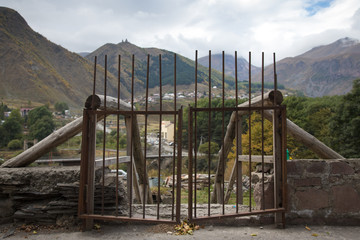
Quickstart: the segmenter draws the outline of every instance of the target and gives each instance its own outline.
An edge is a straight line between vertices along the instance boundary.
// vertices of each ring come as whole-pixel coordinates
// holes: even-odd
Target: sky
[[[199,50],[199,57],[207,56],[210,49],[213,54],[223,51],[227,54],[233,54],[236,50],[239,56],[244,56],[247,60],[250,50],[252,54],[252,63],[261,66],[261,52],[265,52],[265,65],[272,63],[273,53],[276,53],[276,60],[296,56],[305,52],[316,46],[329,44],[341,38],[347,37],[360,39],[360,0],[354,0],[126,0],[0,0],[0,5],[11,8],[19,12],[25,19],[32,29],[41,34],[51,41],[73,52],[91,52],[107,43],[118,43],[126,39],[130,42],[140,47],[154,47],[169,50],[185,56],[191,59],[195,58],[195,50]]]

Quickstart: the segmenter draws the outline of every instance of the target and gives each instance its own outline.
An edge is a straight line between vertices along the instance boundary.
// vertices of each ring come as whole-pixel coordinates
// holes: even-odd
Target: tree
[[[360,79],[358,79],[353,82],[353,87],[352,91],[345,95],[340,102],[340,103],[336,110],[336,114],[332,118],[330,124],[331,133],[336,137],[332,139],[332,145],[339,153],[345,157],[349,158],[351,157],[356,158],[360,157]]]
[[[206,143],[201,144],[199,147],[198,151],[201,153],[208,154],[209,152],[209,142],[204,142]],[[219,152],[219,148],[220,149],[218,144],[214,142],[210,142],[210,154],[215,154]]]
[[[4,106],[3,101],[0,106],[0,120],[1,120],[5,119],[4,112],[6,112],[10,110],[7,105],[5,105]]]
[[[36,139],[41,140],[47,136],[52,133],[55,128],[55,125],[51,113],[46,106],[42,106],[34,109],[29,112],[28,119],[27,121],[30,132],[30,137]]]
[[[16,139],[21,139],[23,135],[23,120],[18,109],[16,109],[11,112],[10,116],[6,119],[4,123],[1,127],[0,134],[0,145],[2,146],[6,146],[11,140]]]
[[[8,144],[8,148],[11,150],[17,150],[22,148],[22,143],[21,141],[17,139],[15,139],[11,140]]]
[[[52,118],[52,114],[46,106],[43,106],[35,108],[29,112],[27,122],[28,127],[32,127],[31,126],[36,123],[35,122],[44,117],[47,116],[51,118]]]
[[[55,125],[51,117],[47,116],[45,116],[40,119],[37,120],[30,128],[30,136],[34,139],[38,139],[39,141],[43,139],[53,132]]]
[[[69,108],[67,104],[68,103],[62,102],[56,102],[54,106],[56,111],[58,112],[62,112],[60,113],[65,114],[65,110],[68,110]]]

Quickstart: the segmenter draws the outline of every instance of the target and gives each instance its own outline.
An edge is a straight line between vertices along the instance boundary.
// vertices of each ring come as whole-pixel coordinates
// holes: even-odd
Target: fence
[[[172,109],[163,109],[162,56],[158,57],[159,95],[159,110],[149,110],[149,89],[150,55],[147,55],[145,99],[145,110],[135,109],[134,96],[135,55],[132,55],[131,82],[131,99],[129,104],[120,99],[120,91],[121,55],[118,59],[118,94],[117,98],[107,96],[107,55],[105,58],[104,95],[96,95],[96,74],[97,58],[95,58],[93,93],[87,100],[83,115],[83,130],[80,185],[79,196],[79,217],[84,219],[84,228],[91,228],[93,219],[132,221],[170,222],[180,222],[182,218],[188,218],[193,221],[198,221],[259,214],[275,213],[275,220],[278,225],[284,226],[285,222],[284,214],[286,205],[286,165],[286,112],[285,107],[281,105],[282,95],[277,89],[275,55],[274,56],[274,90],[267,93],[264,92],[264,53],[262,57],[262,86],[260,95],[252,99],[251,78],[251,53],[249,53],[249,66],[248,101],[239,105],[237,69],[237,55],[235,51],[235,89],[225,89],[225,54],[222,55],[222,77],[220,107],[212,107],[212,84],[211,51],[209,51],[208,94],[208,107],[198,107],[198,54],[196,50],[195,65],[194,102],[183,111],[183,107],[177,108],[177,55],[174,54],[173,62],[174,96]],[[107,192],[107,178],[105,150],[106,144],[106,119],[110,116],[116,116],[116,159],[115,168],[119,169],[119,153],[120,125],[126,125],[128,165],[127,192],[128,196],[127,211],[120,211],[118,195],[120,178],[116,169],[115,182],[115,193]],[[158,120],[158,156],[155,171],[159,180],[166,171],[162,166],[162,150],[163,140],[161,134],[163,119],[172,119],[174,126],[174,143],[172,147],[173,157],[171,163],[167,166],[171,174],[172,183],[167,190],[170,194],[170,201],[166,204],[162,199],[164,194],[161,181],[157,182],[156,190],[152,194],[149,185],[148,141],[149,116]],[[264,149],[264,123],[266,118],[273,122],[272,134],[274,175],[274,206],[270,208],[265,207],[264,171],[266,160]],[[252,204],[253,195],[250,170],[250,186],[247,191],[249,201],[248,206],[244,206],[242,183],[242,164],[245,160],[251,169],[254,162],[260,162],[262,170],[262,178],[261,207],[256,210]],[[103,155],[101,179],[101,204],[94,204],[94,192],[96,187],[94,183],[96,146],[96,124],[99,119],[103,119],[102,151]],[[260,113],[261,131],[261,145],[259,161],[253,156],[252,115],[256,111]],[[197,168],[200,156],[205,157],[197,151],[204,134],[207,145],[206,163],[201,174],[206,175],[207,188],[200,191],[197,187],[199,172]],[[225,182],[225,172],[232,147],[235,154],[233,166],[227,168],[232,170],[229,182]],[[247,161],[242,158],[243,147],[241,137],[244,126],[248,134]],[[233,106],[225,106],[225,92],[233,90],[235,101]],[[215,137],[220,140],[221,149],[218,154],[214,154],[211,143]],[[221,137],[213,135],[214,123],[220,126]],[[205,193],[206,206],[198,202],[199,195]],[[208,114],[207,123],[197,121],[200,115]],[[235,203],[228,205],[235,185]],[[187,160],[188,177],[181,172]],[[115,210],[107,208],[107,204],[116,204]],[[187,147],[188,156],[183,156],[183,146]],[[105,194],[113,194],[113,201],[109,201]],[[227,128],[225,128],[225,121],[229,121]],[[188,205],[182,204],[187,199]],[[216,168],[211,169],[215,162]],[[141,131],[139,125],[143,126]],[[183,115],[188,117],[183,119]],[[203,209],[201,214],[199,209]]]

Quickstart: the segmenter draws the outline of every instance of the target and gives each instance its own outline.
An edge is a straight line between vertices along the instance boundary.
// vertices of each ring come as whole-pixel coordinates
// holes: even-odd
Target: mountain
[[[64,48],[51,42],[41,35],[32,30],[21,15],[14,10],[0,6],[0,96],[4,99],[17,99],[36,102],[45,103],[65,102],[74,107],[78,107],[83,106],[87,96],[92,93],[93,69],[93,64],[75,53],[70,52]],[[116,78],[110,74],[109,79],[109,92],[116,96]],[[103,79],[104,71],[100,66],[97,73],[99,79]],[[102,92],[103,84],[97,80],[96,88]],[[128,95],[125,90],[123,94]]]
[[[238,79],[239,81],[244,80],[248,80],[249,76],[249,62],[245,59],[242,57],[238,57],[237,60],[237,69]],[[231,76],[235,78],[235,57],[231,55],[225,54],[224,60],[225,62],[225,74]],[[212,54],[211,57],[211,66],[212,68],[218,70],[216,71],[222,72],[222,54]],[[199,64],[204,65],[202,66],[208,67],[209,65],[209,58],[210,57],[206,56],[198,59]],[[261,68],[252,65],[251,70],[252,68],[252,74],[255,74],[261,71]]]
[[[121,70],[120,74],[121,78],[121,82],[129,91],[130,88],[126,80],[130,80],[132,76],[132,55],[134,55],[134,60],[135,70],[134,75],[135,93],[140,94],[145,93],[147,70],[147,56],[149,53],[149,88],[154,88],[159,86],[159,56],[161,53],[162,81],[162,86],[166,85],[173,86],[174,82],[174,53],[163,49],[151,48],[142,48],[135,45],[126,40],[117,44],[107,43],[85,57],[92,62],[97,55],[97,61],[101,66],[105,67],[105,55],[107,55],[107,63],[108,71],[115,75],[118,75],[118,56],[121,55]],[[177,53],[176,64],[177,71],[176,73],[177,85],[189,86],[195,82],[195,65],[194,61],[178,54]],[[208,70],[205,66],[198,65],[198,83],[203,85],[208,83]],[[222,74],[216,70],[212,70],[211,77],[212,86],[216,86],[220,87],[222,83]],[[234,87],[234,78],[227,76],[225,79],[226,87]]]
[[[286,88],[290,88],[304,92],[306,96],[317,97],[328,95],[341,95],[350,91],[352,87],[352,81],[360,77],[360,44],[358,40],[349,38],[342,38],[328,45],[320,46],[316,47],[305,53],[295,57],[287,58],[281,60],[276,63],[277,74],[279,83],[284,84]],[[265,67],[265,81],[273,81],[273,65]],[[253,78],[260,82],[260,76],[259,74]]]

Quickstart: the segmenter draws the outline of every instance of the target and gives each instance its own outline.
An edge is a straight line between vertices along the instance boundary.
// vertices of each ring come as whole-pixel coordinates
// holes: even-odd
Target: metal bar
[[[195,139],[194,148],[194,172],[195,176],[194,181],[195,181],[194,186],[195,186],[194,191],[194,216],[196,219],[197,213],[197,112],[194,112],[194,141]],[[194,108],[197,108],[197,92],[198,92],[197,88],[197,84],[198,78],[197,80],[198,62],[198,52],[196,49],[195,56],[195,103]]]
[[[102,216],[104,213],[104,192],[105,174],[105,154],[106,136],[106,115],[104,116],[103,133],[103,156],[102,175],[102,181],[101,196],[102,201],[101,206],[101,210]],[[105,55],[105,64],[104,83],[104,100],[105,98],[104,105],[104,109],[106,112],[106,105],[107,87],[107,55]]]
[[[209,111],[208,118],[208,180],[209,184],[208,189],[208,216],[210,216],[210,187],[211,179],[210,174],[211,160],[211,156],[210,152],[211,148],[210,142],[211,138],[211,111]],[[209,108],[211,108],[211,50],[209,50]]]
[[[276,213],[280,213],[285,212],[285,209],[283,208],[278,208],[276,209],[257,210],[254,211],[241,213],[232,214],[220,215],[216,215],[201,217],[199,217],[195,219],[192,220],[195,222],[197,222],[209,220],[219,220],[227,218],[233,218],[245,216],[256,215],[265,214]]]
[[[97,56],[95,56],[94,61],[94,72],[93,87],[93,95],[94,97],[95,96],[96,82],[96,73],[97,67],[96,69],[97,61]],[[95,98],[93,97],[91,106],[91,109],[94,110],[94,107],[95,103],[94,102]]]
[[[84,219],[88,219],[107,220],[121,221],[134,222],[140,222],[157,223],[161,223],[170,224],[176,223],[175,221],[160,219],[146,218],[148,219],[138,218],[130,218],[122,216],[101,215],[92,214],[83,214],[79,216],[79,218]]]
[[[260,106],[254,107],[256,106],[251,106],[249,107],[224,107],[224,111],[250,111],[259,111],[262,109],[267,110],[271,110],[276,109],[280,110],[282,108],[279,106],[264,106],[263,108]],[[208,111],[212,112],[216,111],[218,112],[222,112],[223,109],[222,108],[218,108],[212,107],[214,108],[201,108],[193,109],[193,111],[198,112],[202,112],[202,111],[206,112]]]
[[[192,108],[189,104],[188,126],[189,131],[188,134],[188,216],[191,221],[192,217],[192,210],[193,192],[193,176],[192,171],[193,167],[192,150],[193,127],[193,119],[192,112]]]
[[[128,116],[128,118],[131,114],[136,115],[145,115],[146,113],[146,111],[144,110],[138,110],[130,111],[132,110],[127,111],[119,110],[121,111],[113,110],[108,110],[106,111],[100,110],[95,113],[100,116],[105,115],[118,114],[126,116]],[[172,111],[174,110],[167,111],[163,110],[161,113],[163,115],[172,115],[177,114],[177,111]],[[156,110],[149,110],[147,113],[149,115],[158,115],[160,114],[160,111]],[[269,110],[274,109],[274,107],[270,108],[269,109]]]
[[[116,130],[117,138],[116,136],[117,141],[116,156],[116,198],[115,196],[116,202],[116,216],[118,216],[118,204],[119,198],[118,200],[119,176],[118,172],[119,168],[119,127],[119,114],[117,114],[117,126]],[[118,104],[117,109],[120,110],[120,79],[121,73],[120,75],[121,69],[121,57],[122,56],[118,55],[118,95],[117,102]]]
[[[273,59],[274,75],[274,89],[276,92],[277,88],[277,80],[276,65],[276,57],[274,52],[273,54]],[[274,105],[276,105],[276,93],[274,96]]]
[[[261,98],[262,98],[261,105],[262,109],[261,110],[261,119],[262,119],[261,124],[262,134],[261,143],[262,151],[261,149],[262,165],[262,205],[261,207],[263,211],[265,208],[265,195],[264,176],[264,52],[262,52],[262,79]]]
[[[251,141],[251,108],[249,108],[249,117],[248,115],[249,121],[248,119],[249,124],[249,128],[248,132],[249,134],[249,212],[253,211],[252,210],[252,200],[251,202],[252,195],[251,191],[252,187],[251,178]],[[251,106],[251,52],[249,52],[249,106]]]
[[[238,112],[236,109],[236,158],[235,162],[236,174],[236,213],[238,213],[239,209],[239,166],[238,158],[239,152],[239,130],[238,132],[239,126],[238,116]],[[238,104],[238,77],[237,70],[238,72],[237,65],[237,51],[235,51],[235,105],[237,108]]]
[[[177,179],[176,184],[177,182],[177,187],[176,192],[177,190],[176,197],[176,222],[180,223],[181,207],[181,178],[182,158],[182,146],[181,142],[182,138],[182,124],[183,108],[181,107],[178,114],[178,133],[177,153],[178,151],[177,160]]]
[[[282,111],[281,110],[282,116],[281,115],[282,121],[282,123],[281,121],[282,127],[282,207],[286,209],[287,209],[287,160],[286,156],[287,142],[287,128],[286,124],[287,120],[286,115],[286,106],[282,106],[284,107]],[[283,221],[283,227],[285,227],[286,223],[285,213],[284,212],[282,217]]]
[[[133,138],[132,134],[133,124],[134,113],[133,115],[134,109],[134,69],[135,57],[133,53],[132,58],[132,68],[131,87],[131,116],[130,127],[131,131],[130,138],[130,173],[129,175],[130,179],[128,189],[129,187],[129,199],[130,197],[129,206],[129,216],[131,219],[132,215],[132,203],[133,195],[132,197],[133,181],[134,181],[133,176]]]
[[[157,204],[157,219],[159,219],[160,200],[161,199],[160,186],[160,177],[161,167],[160,169],[161,150],[162,128],[162,87],[162,72],[161,63],[162,65],[161,58],[161,53],[159,56],[159,79],[160,97],[160,105],[159,124],[159,150],[158,169],[158,185]]]
[[[174,114],[174,129],[173,148],[173,157],[172,168],[173,166],[172,173],[173,173],[172,178],[173,181],[172,186],[172,220],[174,220],[174,213],[175,195],[175,164],[176,144],[176,131],[177,117],[175,112]],[[174,111],[176,111],[176,53],[174,53]]]
[[[146,85],[146,91],[145,110],[146,114],[145,115],[145,127],[144,146],[144,168],[146,169],[146,165],[147,149],[147,133],[148,117],[148,113],[147,115],[148,109],[148,105],[149,87],[149,71],[150,65],[149,67],[150,61],[150,56],[148,53],[147,58],[147,66]],[[142,190],[143,192],[143,217],[145,220],[145,213],[146,195],[147,195],[146,192],[147,190],[146,181],[144,181]],[[146,171],[146,170],[144,172],[144,176]],[[144,178],[146,177],[145,175]]]
[[[226,145],[225,144],[224,139],[225,134],[224,132],[225,124],[224,120],[225,116],[224,107],[225,109],[225,53],[226,52],[222,51],[222,146]],[[222,214],[225,214],[225,196],[224,192],[225,188],[225,151],[222,151],[222,160],[223,158],[222,165],[222,187],[221,191],[222,201]]]

